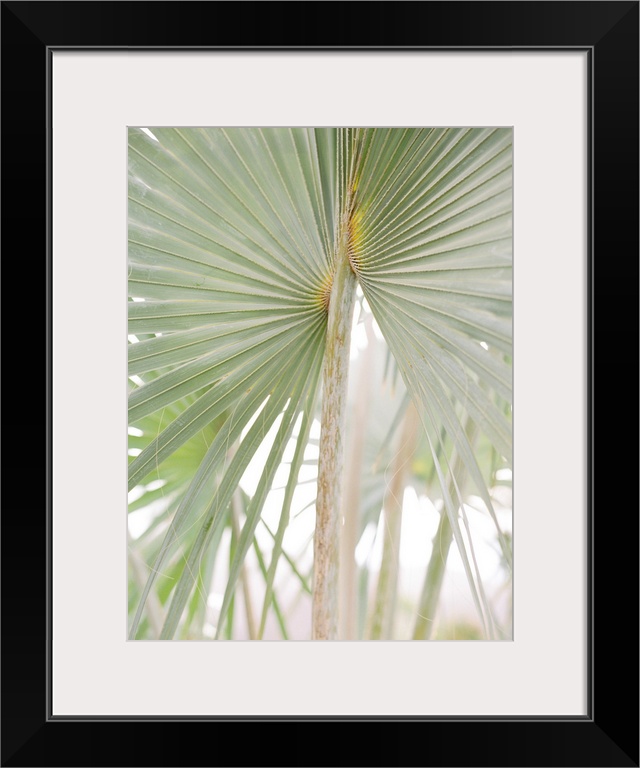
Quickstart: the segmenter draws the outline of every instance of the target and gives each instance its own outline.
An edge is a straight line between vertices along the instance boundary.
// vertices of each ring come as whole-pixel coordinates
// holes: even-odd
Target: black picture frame
[[[577,2],[396,2],[312,3],[132,2],[2,2],[2,172],[5,287],[12,301],[27,301],[29,322],[42,322],[41,347],[24,352],[12,321],[4,340],[9,343],[8,397],[29,440],[9,444],[12,465],[2,517],[2,766],[150,765],[345,765],[352,759],[339,744],[354,743],[360,765],[521,766],[638,766],[638,503],[626,490],[637,476],[637,440],[623,440],[637,426],[638,378],[638,2]],[[581,49],[588,52],[591,94],[589,201],[591,215],[588,248],[588,440],[589,654],[588,715],[583,718],[480,717],[458,718],[151,718],[50,718],[51,592],[51,365],[52,359],[50,213],[50,58],[52,50],[155,47],[162,50],[196,46],[241,48],[410,49]],[[279,726],[294,723],[296,728],[279,737],[247,738],[247,728],[261,722]],[[308,731],[316,724],[345,724],[358,723],[339,739]],[[24,259],[32,259],[31,282],[24,284]],[[18,360],[27,372],[16,377],[11,362]],[[230,736],[234,759],[224,747]],[[34,476],[44,481],[35,493]]]

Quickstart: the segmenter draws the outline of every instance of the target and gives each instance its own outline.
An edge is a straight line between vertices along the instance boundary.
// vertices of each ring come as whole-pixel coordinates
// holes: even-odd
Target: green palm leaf
[[[208,492],[208,479],[226,464],[229,449],[266,401],[262,414],[228,463],[225,477],[199,523],[200,529],[175,592],[163,636],[175,630],[194,580],[200,557],[265,431],[283,410],[288,399],[291,425],[297,416],[296,381],[317,390],[326,319],[323,297],[330,270],[334,215],[332,198],[325,199],[335,166],[331,136],[304,129],[259,131],[176,129],[131,130],[130,135],[130,249],[129,292],[137,301],[130,304],[129,333],[155,335],[130,347],[130,373],[143,377],[141,385],[132,391],[129,401],[130,423],[135,423],[195,392],[199,396],[158,434],[129,465],[130,487],[134,487],[215,419],[226,419],[183,496],[153,567],[131,628],[134,638],[150,588],[204,492]],[[313,402],[304,399],[303,412],[313,409]]]
[[[451,400],[452,396],[508,459],[511,455],[511,426],[495,403],[494,392],[511,401],[511,371],[503,356],[491,355],[489,344],[503,352],[510,353],[511,283],[510,253],[507,249],[511,234],[511,130],[432,129],[399,131],[391,129],[372,131],[367,138],[355,194],[356,202],[351,227],[352,261],[365,294],[416,404],[427,434],[443,423],[490,512],[493,507],[483,478]],[[490,610],[482,593],[482,583],[474,563],[472,544],[465,544],[458,510],[464,502],[457,489],[453,499],[446,482],[447,468],[435,463],[447,511],[477,607],[491,627]],[[500,536],[506,557],[511,558],[507,542]],[[435,458],[438,446],[430,443]]]
[[[211,581],[213,565],[209,557],[229,520],[228,508],[244,473],[271,426],[278,429],[253,497],[244,503],[244,526],[233,533],[233,553],[216,632],[221,634],[245,557],[253,545],[263,508],[285,448],[293,443],[293,457],[270,563],[258,554],[265,583],[259,635],[264,629],[267,609],[274,604],[274,580],[284,536],[314,414],[324,359],[329,357],[328,309],[345,242],[349,261],[419,413],[432,452],[450,524],[478,610],[491,637],[493,621],[466,526],[461,493],[450,470],[451,454],[438,445],[442,428],[491,514],[493,510],[486,482],[461,423],[469,418],[508,462],[511,454],[511,373],[511,131],[506,129],[262,129],[151,128],[129,130],[129,371],[129,423],[144,432],[129,466],[129,488],[151,501],[158,488],[145,489],[151,479],[173,472],[169,523],[152,562],[131,623],[130,638],[137,637],[153,582],[170,562],[181,563],[168,599],[161,638],[172,638],[184,617],[197,613],[193,585]],[[206,448],[182,474],[175,460],[207,431]],[[500,533],[505,558],[510,562],[510,546]],[[294,424],[304,425],[294,438]]]

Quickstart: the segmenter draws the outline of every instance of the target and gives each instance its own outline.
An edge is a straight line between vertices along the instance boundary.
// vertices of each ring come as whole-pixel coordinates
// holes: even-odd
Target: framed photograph
[[[341,28],[362,30],[345,42],[323,15],[328,4],[8,2],[2,3],[5,225],[5,265],[19,266],[19,286],[41,273],[40,294],[45,342],[38,347],[32,323],[20,335],[20,360],[41,353],[46,366],[28,412],[47,399],[34,431],[47,436],[38,461],[26,458],[18,505],[4,504],[2,765],[203,765],[194,728],[213,723],[224,736],[257,723],[367,723],[404,726],[399,737],[361,740],[362,764],[455,765],[638,766],[637,502],[619,503],[638,466],[621,439],[637,396],[637,346],[638,238],[638,2],[343,3]],[[241,750],[225,743],[225,765],[341,764],[328,738],[307,754],[275,739],[269,747],[243,733]],[[281,39],[285,16],[301,15],[333,45]],[[360,447],[325,441],[352,423],[372,425]],[[360,516],[330,515],[340,484]],[[27,234],[38,263],[7,255]],[[35,505],[29,491],[35,465],[47,482]],[[332,389],[349,368],[358,396]],[[380,378],[396,387],[376,389],[374,349],[380,356]]]

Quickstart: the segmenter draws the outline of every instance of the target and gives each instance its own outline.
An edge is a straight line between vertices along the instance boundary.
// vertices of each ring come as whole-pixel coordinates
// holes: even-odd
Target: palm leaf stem
[[[346,204],[337,248],[333,281],[329,299],[328,320],[323,377],[323,388],[316,510],[316,523],[314,541],[314,566],[312,608],[312,639],[317,640],[337,639],[338,619],[338,577],[339,529],[342,489],[343,442],[346,420],[347,396],[351,327],[356,294],[356,278],[349,260],[349,228],[348,224],[349,206]]]

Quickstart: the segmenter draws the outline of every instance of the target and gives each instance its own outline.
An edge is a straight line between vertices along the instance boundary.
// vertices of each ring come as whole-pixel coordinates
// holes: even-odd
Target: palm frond
[[[129,131],[129,294],[137,300],[129,304],[129,334],[154,334],[129,346],[130,374],[142,378],[129,397],[129,422],[134,425],[190,395],[195,398],[148,443],[129,465],[129,488],[134,488],[216,419],[223,422],[183,494],[154,562],[129,634],[135,638],[148,592],[196,506],[204,509],[166,618],[162,637],[173,637],[199,571],[202,556],[219,526],[243,472],[271,426],[282,418],[280,441],[288,438],[298,415],[312,413],[318,387],[326,326],[325,294],[334,239],[335,145],[332,132],[308,130],[177,129],[155,128]],[[276,449],[272,460],[264,470],[259,492],[249,505],[253,531],[273,475],[273,465],[280,452]],[[244,556],[253,539],[246,524],[236,550]],[[223,474],[211,497],[211,477]],[[228,449],[238,443],[233,457]]]
[[[511,370],[505,355],[511,352],[511,131],[507,129],[376,129],[366,137],[351,230],[352,261],[367,300],[390,347],[429,437],[438,425],[443,424],[497,524],[487,487],[451,399],[458,403],[508,460],[511,455],[511,427],[509,418],[495,405],[495,395],[511,401]],[[462,533],[466,528],[462,496],[453,476],[449,483],[450,468],[439,461],[435,463],[452,531],[461,555],[476,604],[490,634],[492,618],[475,561],[472,541]],[[499,531],[505,556],[510,560],[510,547]],[[435,459],[439,447],[429,438]]]
[[[490,494],[487,472],[474,443],[476,433],[504,465],[511,464],[512,338],[512,132],[504,128],[153,128],[129,130],[129,394],[131,514],[152,508],[156,519],[140,542],[149,574],[142,586],[140,563],[136,562],[136,603],[130,624],[130,639],[152,631],[144,606],[155,588],[164,613],[161,637],[166,640],[206,616],[206,599],[224,529],[231,538],[227,579],[214,633],[230,635],[234,620],[234,596],[248,552],[254,550],[265,586],[253,633],[261,638],[271,608],[286,636],[285,620],[274,589],[279,563],[288,558],[283,546],[319,396],[324,366],[326,403],[334,335],[348,334],[331,302],[345,274],[351,292],[354,273],[392,355],[390,379],[400,372],[403,393],[385,423],[388,443],[412,399],[431,457],[428,469],[438,478],[449,534],[459,550],[471,592],[488,637],[495,636],[493,611],[486,595],[465,510],[463,482],[469,481],[495,523],[505,563],[511,565],[511,542],[500,529]],[[269,555],[257,541],[264,507],[288,446],[293,455]],[[245,499],[238,485],[268,433],[274,435],[254,493]],[[353,532],[378,515],[384,487],[372,474],[362,491],[361,516]],[[435,592],[423,593],[422,604],[432,611]],[[338,496],[325,487],[322,506]],[[241,514],[230,510],[242,496]],[[170,575],[158,590],[158,574]]]

